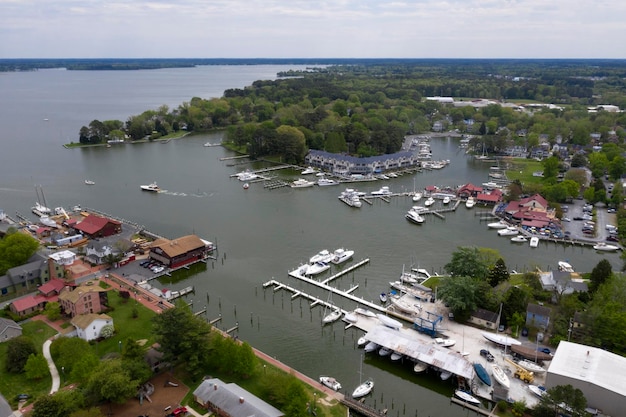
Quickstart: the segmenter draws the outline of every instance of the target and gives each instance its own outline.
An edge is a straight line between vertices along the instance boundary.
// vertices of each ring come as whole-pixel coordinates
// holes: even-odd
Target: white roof
[[[562,376],[592,384],[622,395],[626,397],[626,358],[601,349],[570,342],[561,341],[549,366],[548,373]]]
[[[471,380],[474,374],[473,364],[460,354],[447,348],[437,346],[431,343],[426,343],[415,338],[411,338],[399,331],[383,326],[379,325],[370,330],[366,336],[367,340],[409,357],[450,372]]]

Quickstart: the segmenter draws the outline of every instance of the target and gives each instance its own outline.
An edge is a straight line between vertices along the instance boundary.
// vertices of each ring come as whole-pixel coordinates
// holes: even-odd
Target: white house
[[[76,254],[73,252],[68,250],[65,250],[50,254],[49,257],[54,260],[57,264],[62,265],[69,265],[73,264],[76,259]]]
[[[95,340],[101,336],[102,328],[108,325],[113,325],[113,319],[109,316],[105,314],[98,314],[88,313],[90,314],[77,315],[72,319],[71,324],[75,326],[77,336],[87,341]]]

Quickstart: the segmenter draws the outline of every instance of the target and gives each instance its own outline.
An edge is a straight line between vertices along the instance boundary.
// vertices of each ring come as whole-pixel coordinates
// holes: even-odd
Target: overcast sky
[[[151,0],[0,0],[0,58],[188,57],[193,58],[305,58],[314,57],[337,58],[626,58],[626,0],[362,0]]]

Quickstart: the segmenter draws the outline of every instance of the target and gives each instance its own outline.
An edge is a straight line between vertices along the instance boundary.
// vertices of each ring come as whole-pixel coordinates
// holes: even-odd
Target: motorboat
[[[490,377],[488,373],[482,364],[478,363],[474,363],[473,366],[477,376],[479,380],[485,384],[485,385],[489,386],[493,385]]]
[[[365,336],[361,336],[358,340],[357,338],[357,345],[358,347],[362,347],[366,345],[368,342],[367,338]]]
[[[381,323],[390,328],[397,330],[401,328],[402,328],[402,323],[396,320],[382,314],[377,314],[378,319],[382,322]]]
[[[372,379],[368,379],[362,383],[358,386],[355,389],[352,394],[353,399],[354,398],[359,398],[364,396],[370,393],[372,390],[374,386],[374,382]]]
[[[332,179],[324,178],[326,177],[322,177],[318,179],[317,184],[319,186],[326,186],[339,185],[339,182]]]
[[[466,208],[471,208],[475,206],[476,200],[473,198],[475,197],[469,196],[465,203]]]
[[[338,265],[348,260],[353,257],[354,251],[352,250],[346,250],[342,248],[338,248],[333,252],[331,260],[330,260],[333,264]]]
[[[442,203],[445,204],[449,204],[451,200],[449,196],[445,196],[443,199]]]
[[[415,192],[412,198],[413,203],[414,202],[418,202],[422,197],[422,193],[418,192]]]
[[[422,268],[412,268],[412,271],[417,273],[418,276],[424,280],[431,278],[431,274],[426,269]]]
[[[290,186],[292,188],[304,188],[311,187],[316,184],[315,183],[314,181],[309,181],[305,179],[301,178],[299,178],[291,183]]]
[[[308,266],[307,270],[305,275],[316,275],[326,271],[330,268],[330,264],[322,262],[317,262],[313,264]]]
[[[500,185],[495,182],[489,181],[491,182],[488,182],[482,183],[483,187],[489,189],[497,189],[501,188]]]
[[[370,341],[364,347],[364,351],[368,353],[372,352],[378,349],[379,347],[379,345],[375,343]]]
[[[533,236],[532,238],[531,236],[530,242],[529,244],[531,248],[535,248],[538,247],[539,242],[539,238],[537,236]]]
[[[248,170],[247,170],[236,174],[236,175],[239,181],[245,182],[253,180],[258,178],[260,177],[256,174]]]
[[[499,229],[497,232],[499,236],[514,236],[518,234],[519,232],[518,228],[515,226],[509,226],[503,229]]]
[[[417,361],[414,366],[413,369],[414,372],[419,373],[423,372],[427,370],[429,365],[426,363],[421,361]]]
[[[435,202],[434,198],[433,197],[429,197],[424,203],[425,206],[428,207],[432,206]]]
[[[338,320],[342,315],[343,314],[340,308],[334,308],[332,311],[323,317],[322,322],[324,324],[329,324],[333,322]]]
[[[312,167],[309,166],[301,172],[301,175],[306,175],[313,174],[317,173],[316,169]]]
[[[481,404],[480,400],[479,400],[467,392],[459,389],[460,390],[455,390],[455,391],[454,395],[459,399],[470,404],[477,405],[477,406]]]
[[[423,206],[412,206],[410,210],[414,211],[421,215],[429,212],[429,209]]]
[[[440,376],[441,380],[445,381],[449,379],[452,375],[452,373],[448,371],[444,370],[443,369],[440,373]]]
[[[140,185],[140,187],[142,191],[155,192],[159,192],[160,190],[160,189],[155,181],[153,183],[146,185]]]
[[[91,180],[86,180],[84,181],[86,185],[95,185],[95,182]]]
[[[558,264],[558,268],[560,271],[569,272],[574,272],[572,265],[565,261],[559,261]]]
[[[388,300],[388,294],[383,292],[384,293],[380,293],[379,298],[382,303],[386,303]]]
[[[400,360],[403,356],[403,355],[395,351],[391,353],[390,358],[393,362],[394,361]]]
[[[362,204],[360,200],[360,196],[354,189],[348,188],[340,194],[338,198],[345,203],[351,207],[360,208]]]
[[[381,347],[378,352],[380,356],[389,356],[392,352],[392,350],[388,348],[384,347]]]
[[[530,384],[532,385],[528,385],[528,389],[535,395],[540,398],[546,395],[546,391],[545,387],[541,386],[534,385]]]
[[[41,217],[40,215],[39,222],[42,224],[48,227],[57,228],[58,226],[58,224],[51,218],[47,215],[42,215]]]
[[[506,346],[521,345],[521,342],[505,334],[504,335],[485,332],[481,332],[482,336],[486,339],[494,343],[502,346]]]
[[[515,243],[524,243],[528,241],[528,239],[526,236],[522,235],[518,235],[512,238],[511,237],[511,241]]]
[[[399,281],[390,281],[389,283],[391,287],[405,294],[407,294],[414,298],[424,301],[429,301],[432,297],[432,291],[431,289],[420,284],[416,284],[406,285]]]
[[[342,389],[342,387],[340,383],[333,377],[327,376],[320,376],[319,379],[320,383],[325,386],[335,391],[338,391]]]
[[[391,304],[394,308],[396,310],[402,313],[412,315],[417,315],[421,313],[422,309],[421,304],[412,302],[412,301],[416,301],[414,297],[406,298],[402,296],[395,295],[390,298]]]
[[[425,219],[418,212],[418,211],[412,208],[408,210],[409,211],[405,214],[405,218],[412,223],[416,224],[420,224],[424,223]]]
[[[495,222],[489,223],[488,222],[487,227],[493,229],[504,229],[508,227],[509,225],[506,223],[502,221],[497,221],[499,222]]]
[[[517,365],[525,369],[530,372],[537,374],[545,373],[546,369],[534,362],[532,362],[528,360],[521,360],[517,362]]]
[[[363,308],[359,307],[354,310],[355,313],[362,315],[366,317],[372,317],[370,318],[376,317],[376,313],[375,313],[370,310]]]
[[[496,382],[497,382],[501,385],[506,388],[510,388],[510,381],[504,370],[497,364],[491,364],[492,372],[492,374]]]
[[[344,314],[344,320],[350,323],[355,323],[358,321],[358,317],[356,313],[351,312]]]
[[[328,250],[324,249],[319,252],[310,258],[309,261],[312,265],[313,264],[317,262],[322,262],[327,263],[333,258],[333,254],[331,254]]]
[[[605,242],[600,242],[593,246],[594,250],[601,251],[616,251],[621,248],[617,247],[619,246],[603,243]]]
[[[455,345],[457,340],[451,339],[435,338],[435,343],[439,346],[445,347],[447,348]]]
[[[380,190],[372,191],[371,194],[373,196],[383,196],[390,195],[392,194],[388,186],[384,186],[379,189]]]

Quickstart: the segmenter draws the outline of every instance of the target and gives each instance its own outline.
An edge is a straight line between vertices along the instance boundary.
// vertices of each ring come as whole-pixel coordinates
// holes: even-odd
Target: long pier
[[[382,417],[387,416],[386,410],[380,411],[376,409],[358,401],[353,398],[344,396],[344,397],[340,399],[340,402],[347,407],[358,412],[358,413],[363,415],[367,417]]]
[[[455,397],[451,397],[451,402],[452,402],[463,407],[482,415],[487,416],[493,415],[492,414],[492,410],[489,410],[478,407],[463,401]]]

